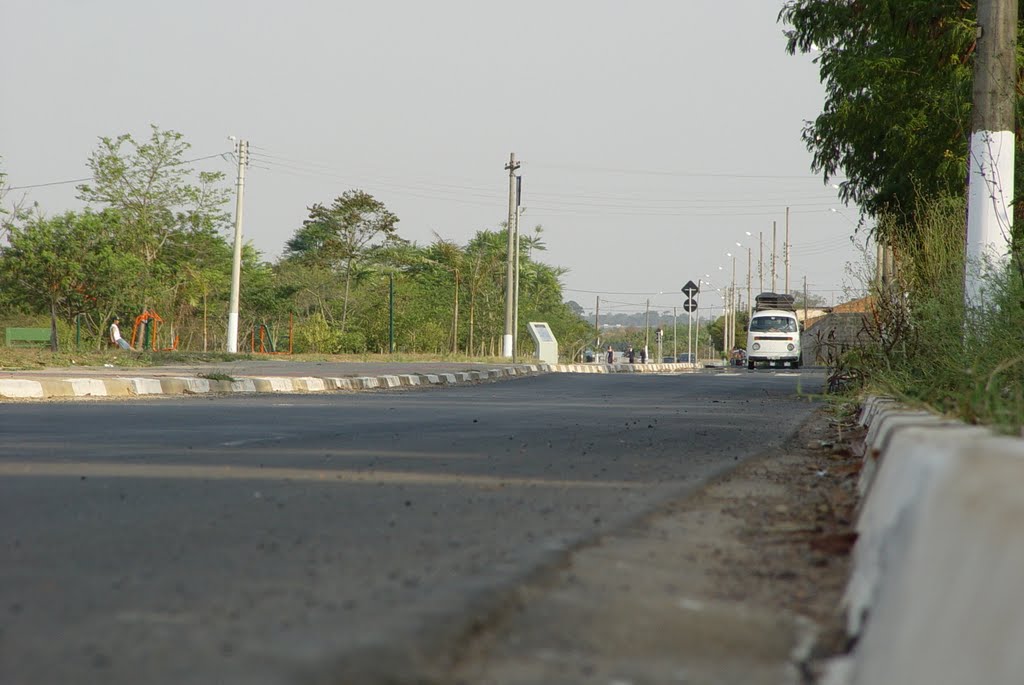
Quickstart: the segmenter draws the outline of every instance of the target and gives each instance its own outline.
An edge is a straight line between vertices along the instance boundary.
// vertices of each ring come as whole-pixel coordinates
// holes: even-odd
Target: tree
[[[812,122],[807,122],[802,137],[813,156],[812,170],[822,173],[826,182],[843,173],[847,178],[839,185],[842,200],[856,203],[868,214],[911,212],[917,196],[956,195],[963,194],[971,108],[972,58],[975,45],[974,6],[965,0],[855,0],[847,3],[830,0],[789,0],[778,15],[787,26],[787,49],[790,54],[815,52],[826,94],[823,112]]]
[[[99,341],[107,319],[122,305],[127,283],[135,279],[142,265],[118,250],[112,236],[119,217],[113,212],[94,213],[87,211],[81,214],[72,212],[50,219],[39,217],[22,226],[11,228],[9,235],[9,243],[0,254],[0,283],[11,298],[33,311],[49,314],[51,322],[51,350],[58,348],[57,322],[60,318],[70,323],[80,314],[90,315]]]
[[[117,210],[121,220],[119,236],[123,249],[142,258],[148,268],[142,284],[141,298],[144,302],[153,295],[154,281],[173,274],[174,269],[161,262],[164,249],[177,235],[214,232],[226,227],[229,216],[223,209],[229,198],[228,190],[217,186],[225,178],[221,172],[202,172],[196,175],[185,156],[190,147],[181,134],[151,126],[150,139],[145,142],[136,141],[129,133],[113,138],[103,137],[87,163],[93,175],[92,182],[77,186],[79,198],[90,203],[98,203]]]
[[[348,312],[352,281],[356,274],[356,269],[373,249],[400,241],[396,229],[398,218],[380,202],[361,190],[350,190],[334,200],[330,206],[316,204],[308,208],[309,216],[286,245],[286,254],[308,264],[317,265],[341,271],[344,277],[343,308],[340,327],[344,333]],[[372,242],[378,239],[382,241],[376,245]]]

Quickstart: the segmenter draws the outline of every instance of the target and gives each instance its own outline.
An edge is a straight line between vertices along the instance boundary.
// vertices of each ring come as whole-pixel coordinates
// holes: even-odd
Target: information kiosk
[[[536,358],[543,363],[554,364],[558,364],[558,344],[550,328],[546,322],[529,322],[528,327],[536,347]]]

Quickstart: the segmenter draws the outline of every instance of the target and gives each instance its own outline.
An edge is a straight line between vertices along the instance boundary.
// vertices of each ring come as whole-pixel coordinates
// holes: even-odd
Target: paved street
[[[247,683],[330,682],[343,677],[371,682],[418,670],[460,638],[478,614],[497,604],[516,583],[580,543],[612,530],[747,458],[780,443],[809,413],[813,405],[795,394],[820,390],[821,373],[744,372],[677,375],[547,375],[479,385],[338,394],[3,404],[0,409],[0,681],[6,683]]]

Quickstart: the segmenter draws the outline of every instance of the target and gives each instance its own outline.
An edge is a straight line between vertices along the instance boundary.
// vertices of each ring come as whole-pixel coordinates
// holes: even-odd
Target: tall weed
[[[889,239],[896,268],[886,283],[876,282],[872,289],[872,311],[866,319],[867,343],[845,356],[841,362],[865,386],[973,423],[990,424],[1007,431],[1019,432],[1024,418],[1024,351],[1021,344],[1024,331],[1024,288],[1017,273],[1010,269],[983,274],[991,307],[965,308],[963,290],[965,216],[962,198],[939,198],[919,202],[910,225],[898,225],[893,217],[880,217],[878,231]]]

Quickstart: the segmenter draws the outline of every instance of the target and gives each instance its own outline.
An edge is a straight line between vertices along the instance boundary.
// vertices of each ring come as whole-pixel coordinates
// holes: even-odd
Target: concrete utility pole
[[[595,317],[595,360],[603,356],[601,348],[600,329],[599,316],[600,318],[600,296],[596,296]]]
[[[243,224],[244,188],[245,169],[248,162],[248,142],[240,139],[236,143],[236,154],[238,162],[236,189],[236,208],[234,234],[234,246],[228,320],[226,339],[226,352],[231,353],[238,353],[238,334],[240,279],[242,247]]]
[[[736,345],[736,315],[737,303],[736,278],[736,258],[733,254],[732,261],[732,275],[730,289],[730,306],[731,312],[730,341],[731,345],[730,350]]]
[[[678,362],[677,326],[677,307],[673,305],[673,360]],[[689,346],[689,333],[688,335],[688,348]]]
[[[510,162],[503,167],[509,171],[509,193],[507,255],[506,284],[505,322],[502,349],[502,356],[510,359],[513,355],[513,327],[514,273],[515,227],[517,215],[516,198],[516,180],[515,171],[519,169],[520,165],[515,159],[515,153],[510,153]]]
[[[694,333],[694,345],[695,349],[694,354],[699,355],[699,344],[700,322],[700,310],[699,306],[694,313],[688,313],[688,315],[692,317],[695,313],[696,319],[696,329]],[[702,287],[702,280],[698,279],[698,295],[699,297]],[[696,361],[696,357],[691,357],[690,361],[692,362]]]
[[[965,269],[965,300],[969,306],[983,304],[982,268],[988,263],[997,268],[1005,264],[1010,245],[1013,214],[1010,204],[1014,196],[1014,154],[1015,142],[1014,123],[1016,75],[1016,49],[1018,0],[978,0],[977,43],[974,68],[972,133],[970,143],[967,237],[967,261]]]
[[[807,287],[807,279],[805,275],[803,278],[804,306],[804,315],[803,322],[805,326],[807,321],[808,313],[808,304],[807,300],[808,296]]]
[[[759,287],[759,292],[764,292],[764,248],[763,231],[759,231],[759,260],[758,265]]]
[[[752,314],[752,301],[753,303],[752,294],[752,250],[748,246],[748,259],[747,282],[748,308],[747,306],[748,314],[748,324]]]
[[[725,355],[727,362],[729,358],[730,348],[728,344],[729,322],[729,313],[728,298],[723,296],[723,352]],[[725,290],[729,290],[727,286]]]
[[[520,275],[520,238],[519,225],[522,211],[521,204],[521,176],[516,176],[516,215],[514,235],[514,256],[513,319],[512,323],[513,339],[513,360],[518,361],[518,329],[519,307]]]
[[[649,297],[646,301],[645,324],[645,342],[644,349],[645,357],[649,356],[649,322],[650,302]]]
[[[776,222],[773,220],[772,243],[771,258],[770,262],[771,278],[771,292],[776,292],[776,263],[777,241],[777,231]]]
[[[784,246],[785,289],[784,293],[788,294],[790,291],[790,253],[789,230],[789,207],[786,207],[785,241]]]

